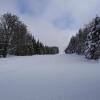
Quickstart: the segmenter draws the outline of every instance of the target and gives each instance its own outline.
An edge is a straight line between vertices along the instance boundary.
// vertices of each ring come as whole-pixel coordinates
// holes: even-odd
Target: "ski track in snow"
[[[36,56],[20,57],[10,57],[3,59],[4,58],[0,58],[0,100],[100,100],[100,61],[90,61],[85,59],[84,57],[75,55],[67,55],[64,54],[60,55],[50,55],[40,56],[34,55]]]

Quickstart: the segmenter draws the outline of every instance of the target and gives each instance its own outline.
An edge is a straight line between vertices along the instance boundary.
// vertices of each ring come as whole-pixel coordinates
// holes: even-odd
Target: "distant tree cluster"
[[[0,55],[4,57],[8,56],[7,55],[7,54],[21,56],[29,55],[42,54],[55,54],[59,53],[59,51],[58,47],[50,47],[43,45],[44,44],[39,41],[35,41],[37,40],[28,32],[27,27],[23,22],[21,22],[17,16],[10,13],[7,13],[3,15],[0,18]]]
[[[100,17],[97,17],[93,19],[92,22],[90,22],[87,26],[86,24],[85,28],[79,30],[79,32],[75,35],[77,36],[73,36],[70,41],[68,46],[65,50],[65,53],[71,53],[69,54],[74,53],[76,53],[80,55],[86,55],[84,56],[88,59],[96,59],[100,58]]]

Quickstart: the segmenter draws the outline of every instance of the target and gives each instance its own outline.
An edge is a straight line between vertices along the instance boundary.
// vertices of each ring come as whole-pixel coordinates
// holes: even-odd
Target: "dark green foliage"
[[[73,36],[70,41],[68,46],[65,51],[65,53],[75,53],[76,52],[76,48],[77,42],[76,37]]]
[[[90,32],[87,36],[87,39],[86,44],[87,42],[86,51],[86,56],[85,54],[86,58],[91,59],[98,59],[98,52],[97,51],[100,45],[100,18],[98,17],[97,17],[94,19],[92,24],[93,24],[91,28]]]
[[[4,57],[8,56],[7,55],[7,54],[21,56],[29,55],[40,54],[38,55],[45,54],[55,54],[59,52],[58,48],[54,49],[52,46],[52,48],[47,46],[45,46],[38,40],[37,42],[36,40],[27,30],[27,26],[19,20],[19,18],[15,15],[8,13],[4,14],[2,17],[1,15],[0,22],[0,55]]]
[[[51,47],[45,46],[45,54],[58,54],[59,52],[59,51],[58,47]]]
[[[65,53],[76,53],[80,55],[84,55],[87,57],[85,58],[92,59],[98,59],[100,56],[100,17],[96,17],[92,22],[85,26],[85,28],[79,30],[78,34],[75,35],[77,36],[73,36],[70,41],[68,46],[65,51]]]

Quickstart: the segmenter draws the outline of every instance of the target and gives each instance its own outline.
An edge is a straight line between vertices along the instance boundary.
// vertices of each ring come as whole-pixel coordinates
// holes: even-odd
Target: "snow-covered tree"
[[[98,59],[98,56],[96,52],[100,44],[100,18],[98,17],[96,17],[93,21],[92,26],[90,30],[90,32],[87,36],[86,47],[85,54],[86,58],[91,59]]]
[[[8,53],[12,55],[16,55],[18,56],[22,55],[23,56],[27,55],[42,54],[54,54],[58,53],[59,50],[57,46],[57,48],[46,46],[38,40],[37,42],[36,39],[28,32],[27,27],[23,22],[19,20],[19,16],[18,18],[17,16],[10,13],[5,13],[7,14],[3,14],[0,18],[0,56],[3,55],[3,57],[6,57]]]
[[[89,24],[85,25],[85,26],[84,28],[79,30],[80,31],[76,34],[77,35],[71,38],[68,46],[65,51],[65,53],[76,53],[80,55],[84,55],[87,57],[85,58],[92,59],[96,59],[100,58],[100,17],[96,17],[96,18],[92,20]]]

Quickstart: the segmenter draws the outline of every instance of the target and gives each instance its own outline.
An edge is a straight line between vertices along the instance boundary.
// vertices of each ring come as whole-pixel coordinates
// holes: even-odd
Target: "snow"
[[[100,24],[98,24],[97,26],[96,24],[96,29],[99,30],[100,30]]]
[[[100,100],[100,61],[90,61],[85,59],[84,57],[75,55],[69,55],[62,54],[58,55],[54,55],[40,56],[18,57],[9,57],[5,59],[1,58],[0,61],[0,100]]]

